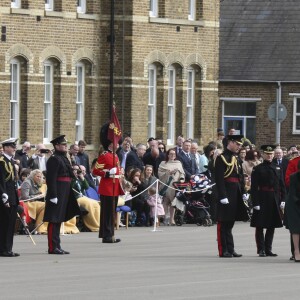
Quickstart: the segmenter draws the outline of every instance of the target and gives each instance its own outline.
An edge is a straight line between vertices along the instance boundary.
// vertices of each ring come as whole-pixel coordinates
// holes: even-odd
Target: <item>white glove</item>
[[[229,204],[228,198],[223,198],[225,199],[221,199],[220,202],[222,204]]]
[[[260,206],[254,206],[253,208],[256,210],[260,210]]]
[[[2,196],[2,200],[4,204],[8,201],[8,195],[5,193],[3,193]]]
[[[117,172],[117,168],[115,167],[111,169],[110,168],[109,173],[111,175],[115,175]]]
[[[58,200],[57,198],[51,198],[49,201],[55,204],[57,204]]]
[[[280,207],[282,209],[286,208],[285,207],[285,202],[281,202]]]
[[[250,195],[247,193],[245,194],[243,194],[242,197],[243,201],[248,201]]]

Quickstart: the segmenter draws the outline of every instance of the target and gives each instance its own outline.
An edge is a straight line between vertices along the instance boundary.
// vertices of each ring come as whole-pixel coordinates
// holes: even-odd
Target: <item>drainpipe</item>
[[[276,133],[276,143],[279,144],[280,144],[281,126],[281,122],[279,122],[279,105],[281,104],[282,92],[281,82],[279,80],[277,83],[278,86],[276,92],[276,108],[275,115]]]

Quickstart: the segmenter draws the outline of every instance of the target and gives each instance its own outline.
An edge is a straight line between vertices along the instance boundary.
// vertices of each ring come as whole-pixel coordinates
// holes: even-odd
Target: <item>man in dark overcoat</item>
[[[51,141],[55,149],[53,155],[48,159],[47,164],[46,182],[47,186],[46,202],[44,218],[44,222],[49,222],[48,227],[48,254],[69,254],[69,252],[62,249],[60,243],[60,233],[61,223],[69,220],[75,216],[80,214],[80,210],[77,201],[74,196],[74,194],[71,190],[71,180],[74,175],[71,165],[66,155],[67,153],[67,142],[64,134]]]
[[[274,155],[274,150],[276,146],[272,145],[264,145],[260,147],[263,152],[263,163],[254,167],[251,176],[251,194],[253,206],[253,215],[251,221],[251,227],[256,227],[255,236],[257,247],[257,252],[260,257],[271,256],[276,256],[278,255],[272,252],[272,245],[275,228],[283,227],[281,215],[280,206],[284,208],[285,189],[282,170],[280,166],[272,162]],[[264,228],[266,228],[266,231],[264,235]]]
[[[237,253],[234,248],[234,243],[232,231],[235,221],[244,221],[248,220],[248,216],[246,208],[243,201],[247,197],[245,193],[244,180],[241,163],[237,156],[237,154],[242,144],[243,135],[228,135],[227,138],[228,142],[227,147],[223,153],[215,159],[215,178],[217,194],[217,236],[219,256],[227,258],[234,257],[239,257],[243,255]]]
[[[0,256],[9,257],[16,257],[20,255],[12,251],[15,226],[17,215],[17,209],[19,202],[17,192],[16,170],[14,165],[14,161],[13,157],[15,153],[16,147],[16,143],[17,139],[12,138],[2,142],[3,150],[3,154],[0,158],[0,194],[2,199],[0,201]]]

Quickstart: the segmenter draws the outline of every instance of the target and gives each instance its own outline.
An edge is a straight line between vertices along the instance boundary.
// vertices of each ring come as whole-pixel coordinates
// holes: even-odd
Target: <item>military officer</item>
[[[245,193],[243,173],[240,161],[237,156],[237,154],[242,144],[243,135],[227,135],[227,147],[223,153],[215,159],[215,178],[217,194],[217,236],[219,256],[224,258],[241,257],[242,255],[237,253],[234,248],[234,243],[232,231],[235,221],[244,221],[248,219],[247,209],[242,199],[246,200],[247,196]]]
[[[2,142],[3,150],[3,154],[0,158],[0,192],[2,200],[0,200],[0,256],[9,257],[16,257],[21,255],[12,251],[15,226],[17,215],[17,209],[19,202],[17,193],[16,174],[16,170],[14,165],[14,161],[13,157],[15,153],[17,139],[12,138]]]
[[[101,178],[98,191],[100,195],[101,204],[100,223],[99,238],[102,238],[102,243],[117,243],[121,241],[121,240],[114,237],[115,212],[117,204],[118,196],[124,194],[119,181],[120,175],[120,166],[118,156],[113,152],[118,148],[118,144],[114,145],[111,141],[107,139],[107,135],[108,129],[109,124],[106,124],[102,127],[100,137],[101,143],[105,151],[98,156],[97,162],[93,171],[93,175],[102,177]]]
[[[46,177],[47,190],[45,211],[44,218],[44,222],[49,222],[48,227],[48,254],[69,254],[69,252],[62,249],[60,243],[60,231],[61,223],[67,221],[75,216],[80,214],[80,210],[76,199],[73,192],[71,190],[71,180],[74,175],[71,165],[67,157],[67,142],[64,134],[51,141],[55,150],[52,156],[48,160],[46,166],[47,170]]]
[[[264,145],[260,147],[263,152],[263,156],[264,162],[254,167],[251,176],[251,194],[253,206],[253,215],[251,221],[251,227],[256,227],[255,236],[257,247],[257,252],[260,257],[271,256],[276,256],[278,255],[272,252],[272,245],[275,228],[283,227],[280,211],[280,206],[284,208],[285,189],[281,167],[276,164],[272,161],[274,157],[274,149],[277,147],[273,145]],[[264,235],[264,228],[266,228],[266,231]]]

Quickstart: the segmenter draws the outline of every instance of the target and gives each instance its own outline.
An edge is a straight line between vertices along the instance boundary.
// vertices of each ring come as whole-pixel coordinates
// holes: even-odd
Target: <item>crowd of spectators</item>
[[[123,172],[124,181],[130,182],[130,189],[127,191],[133,198],[125,203],[130,210],[135,212],[136,219],[131,222],[131,226],[146,226],[153,225],[154,220],[153,211],[153,187],[149,193],[151,185],[156,189],[155,181],[159,178],[159,194],[157,198],[161,202],[160,219],[166,225],[175,225],[174,214],[176,209],[171,205],[177,193],[173,188],[173,183],[181,181],[188,182],[200,173],[204,173],[210,180],[214,181],[214,160],[223,150],[227,143],[223,130],[218,130],[216,140],[209,143],[200,149],[197,141],[186,139],[181,135],[177,137],[176,145],[168,148],[161,139],[150,137],[146,143],[139,143],[135,144],[130,136],[125,136],[116,152]],[[20,200],[27,200],[21,204],[24,206],[24,221],[36,227],[36,233],[46,233],[47,224],[43,224],[44,200],[46,189],[44,180],[46,171],[47,158],[53,153],[41,143],[33,146],[27,140],[17,152],[14,158],[18,171]],[[70,220],[65,226],[65,231],[69,233],[76,233],[80,231],[99,231],[100,209],[99,205],[98,186],[101,179],[92,173],[97,159],[86,154],[86,141],[80,141],[70,145],[68,155],[74,170],[74,178],[72,182],[72,189],[81,208],[83,225],[76,227],[76,220]],[[246,139],[238,154],[242,164],[245,178],[246,188],[249,192],[251,186],[251,173],[253,168],[262,162],[259,150]],[[278,145],[275,151],[274,163],[282,166],[283,178],[284,178],[288,162],[292,158],[299,155],[299,149],[293,145],[287,149]],[[211,219],[215,222],[214,193],[207,198],[211,208]],[[235,134],[234,129],[230,129],[228,134]],[[34,201],[29,200],[34,197]]]

